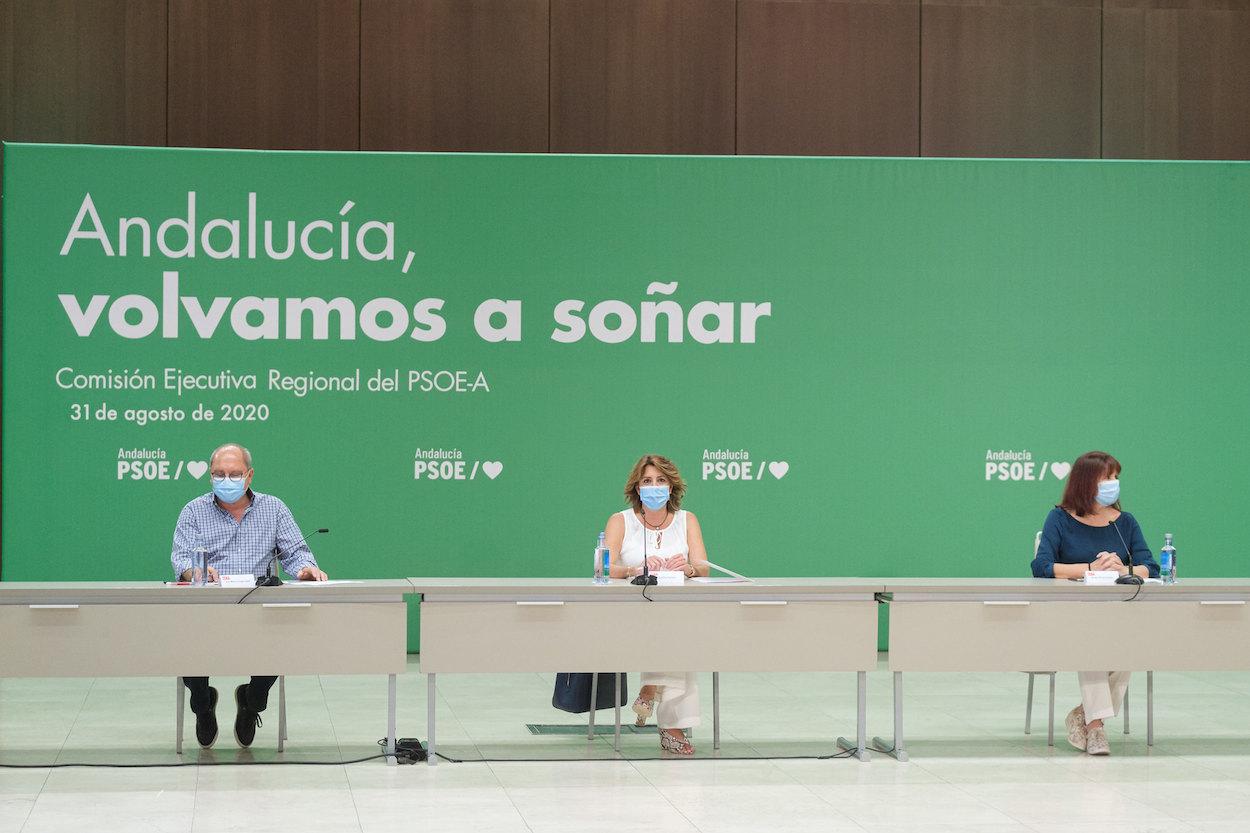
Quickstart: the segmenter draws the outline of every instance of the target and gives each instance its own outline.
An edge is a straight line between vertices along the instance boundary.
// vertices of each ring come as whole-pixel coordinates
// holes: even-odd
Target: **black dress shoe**
[[[218,692],[216,688],[209,687],[210,705],[206,711],[196,714],[196,737],[202,748],[209,748],[214,744],[218,734],[218,725],[214,710],[218,701]]]
[[[242,684],[235,688],[235,697],[237,709],[234,729],[236,740],[241,747],[249,747],[254,740],[257,727],[264,724],[258,712],[252,710],[247,703],[247,684]]]

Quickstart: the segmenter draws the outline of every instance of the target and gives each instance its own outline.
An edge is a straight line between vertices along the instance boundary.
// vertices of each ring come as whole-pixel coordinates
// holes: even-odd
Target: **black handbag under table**
[[[552,700],[552,706],[557,709],[572,713],[587,713],[590,709],[593,673],[557,673]],[[616,674],[601,671],[598,675],[595,709],[614,708],[613,698]],[[620,705],[624,706],[628,700],[627,674],[621,673]]]

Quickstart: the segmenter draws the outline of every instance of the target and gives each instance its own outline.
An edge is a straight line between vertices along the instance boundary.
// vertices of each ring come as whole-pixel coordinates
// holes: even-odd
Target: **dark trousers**
[[[277,676],[252,676],[245,690],[245,699],[249,708],[258,713],[265,710],[269,691],[277,680]],[[211,701],[208,677],[184,677],[184,683],[190,692],[190,705],[193,712],[198,714],[209,709]]]

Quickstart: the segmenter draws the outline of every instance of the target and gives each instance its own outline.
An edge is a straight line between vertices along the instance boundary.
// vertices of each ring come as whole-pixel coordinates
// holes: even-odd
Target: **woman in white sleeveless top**
[[[679,508],[686,487],[675,465],[667,458],[657,455],[644,455],[635,465],[625,485],[624,494],[632,508],[610,516],[605,528],[606,542],[612,555],[611,577],[626,578],[641,574],[645,557],[649,570],[681,570],[689,577],[708,574],[707,557],[698,520],[693,514]],[[700,724],[700,713],[696,675],[692,672],[642,672],[642,690],[633,705],[640,726],[656,711],[662,750],[690,756],[694,751],[684,732]],[[687,638],[676,633],[674,638]]]

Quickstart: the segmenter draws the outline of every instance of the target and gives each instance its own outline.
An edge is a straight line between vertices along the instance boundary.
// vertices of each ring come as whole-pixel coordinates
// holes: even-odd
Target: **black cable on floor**
[[[742,756],[700,758],[683,756],[626,758],[619,757],[607,758],[498,758],[457,759],[438,752],[434,753],[437,757],[450,763],[548,763],[625,762],[652,761],[752,761],[775,760],[830,760],[853,757],[858,750],[853,749],[829,755],[810,755],[780,756],[776,755]]]

